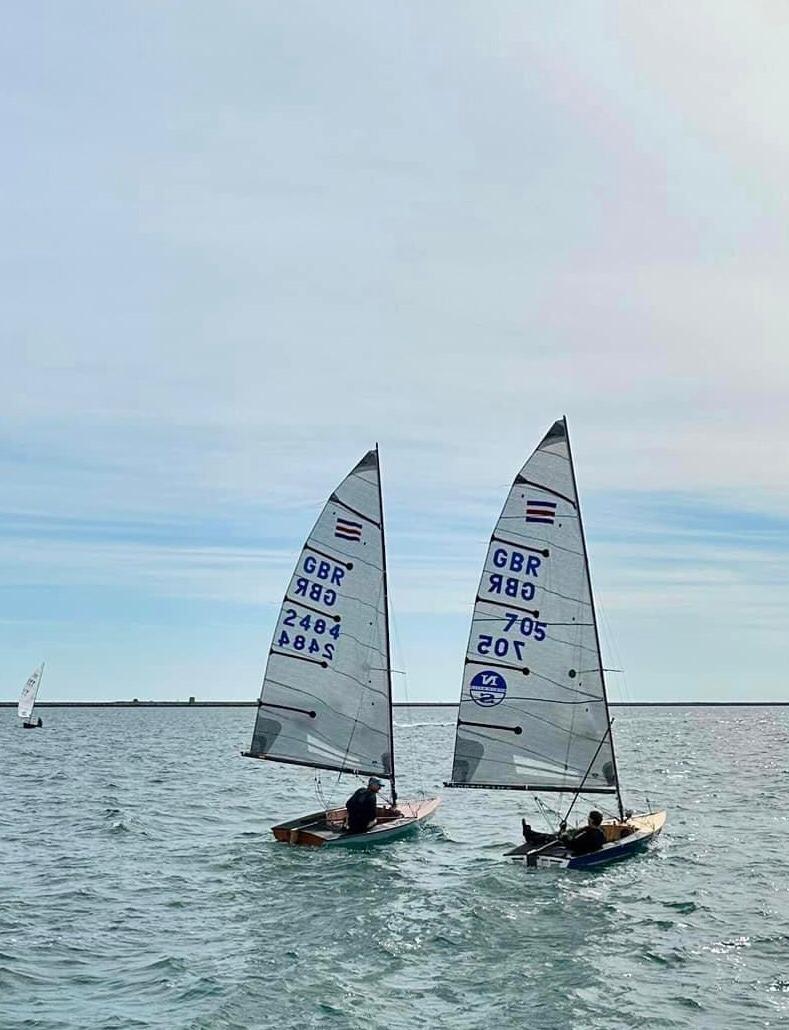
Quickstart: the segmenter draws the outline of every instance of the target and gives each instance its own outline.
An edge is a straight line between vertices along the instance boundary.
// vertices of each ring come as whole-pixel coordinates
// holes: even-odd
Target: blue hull
[[[563,843],[557,840],[541,846],[532,846],[525,844],[507,853],[509,857],[525,860],[529,867],[546,868],[583,869],[598,867],[628,858],[643,851],[659,835],[665,822],[666,813],[661,811],[630,817],[627,822],[628,836],[608,842],[598,851],[583,855],[573,855]],[[612,820],[603,824],[603,828],[610,834],[618,833],[624,824]]]

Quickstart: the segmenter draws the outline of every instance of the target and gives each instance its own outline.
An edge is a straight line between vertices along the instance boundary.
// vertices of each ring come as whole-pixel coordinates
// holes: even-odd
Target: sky
[[[14,699],[34,665],[48,662],[41,700],[148,698],[253,699],[258,694],[277,610],[299,549],[327,495],[372,444],[381,444],[399,700],[457,700],[473,599],[489,536],[513,476],[555,418],[568,415],[601,623],[612,701],[785,700],[789,594],[789,308],[784,301],[789,268],[789,24],[779,3],[453,2],[115,2],[11,0],[0,40],[0,110],[4,143],[0,200],[0,697]]]

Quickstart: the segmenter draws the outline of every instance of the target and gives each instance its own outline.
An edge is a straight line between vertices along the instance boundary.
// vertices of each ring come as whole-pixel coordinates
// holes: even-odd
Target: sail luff
[[[574,488],[577,504],[578,520],[587,577],[589,585],[591,612],[594,630],[604,706],[608,727],[608,736],[620,818],[624,818],[624,808],[617,766],[605,675],[603,666],[598,624],[589,564],[587,547],[580,500],[574,463],[566,416],[562,416],[563,421]]]
[[[393,725],[391,656],[389,603],[388,596],[388,570],[386,552],[386,539],[378,443],[376,442],[375,450],[376,460],[378,467],[378,489],[380,516],[383,581],[385,657],[385,662],[388,693],[389,727],[391,746],[391,784],[392,806],[396,806],[397,798],[396,790],[394,734]]]

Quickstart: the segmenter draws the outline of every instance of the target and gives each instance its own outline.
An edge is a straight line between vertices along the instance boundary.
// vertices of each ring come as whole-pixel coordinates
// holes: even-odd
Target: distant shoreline
[[[257,707],[257,700],[251,701],[185,701],[119,700],[117,701],[44,701],[35,703],[37,708],[194,708]],[[646,708],[660,707],[671,708],[684,707],[789,707],[789,701],[705,701],[655,702],[609,702],[609,708]],[[458,702],[394,702],[393,708],[458,708]],[[0,708],[16,708],[18,701],[0,701]]]

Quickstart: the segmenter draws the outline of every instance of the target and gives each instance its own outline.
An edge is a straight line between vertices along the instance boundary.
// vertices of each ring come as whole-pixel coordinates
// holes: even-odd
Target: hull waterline
[[[524,860],[529,867],[546,868],[583,869],[597,867],[628,858],[643,851],[660,833],[667,818],[665,810],[630,816],[624,824],[614,821],[605,821],[602,827],[607,837],[612,838],[598,851],[583,855],[574,855],[558,841],[539,846],[524,844],[506,853],[508,857]],[[623,825],[631,831],[625,836],[617,836]]]
[[[344,808],[314,813],[273,826],[272,831],[279,842],[295,845],[318,847],[342,847],[367,846],[391,842],[406,836],[431,817],[439,806],[441,799],[434,798],[417,801],[398,801],[399,815],[390,814],[390,810],[382,810],[378,820],[372,828],[364,833],[350,833],[341,828],[346,814]]]

